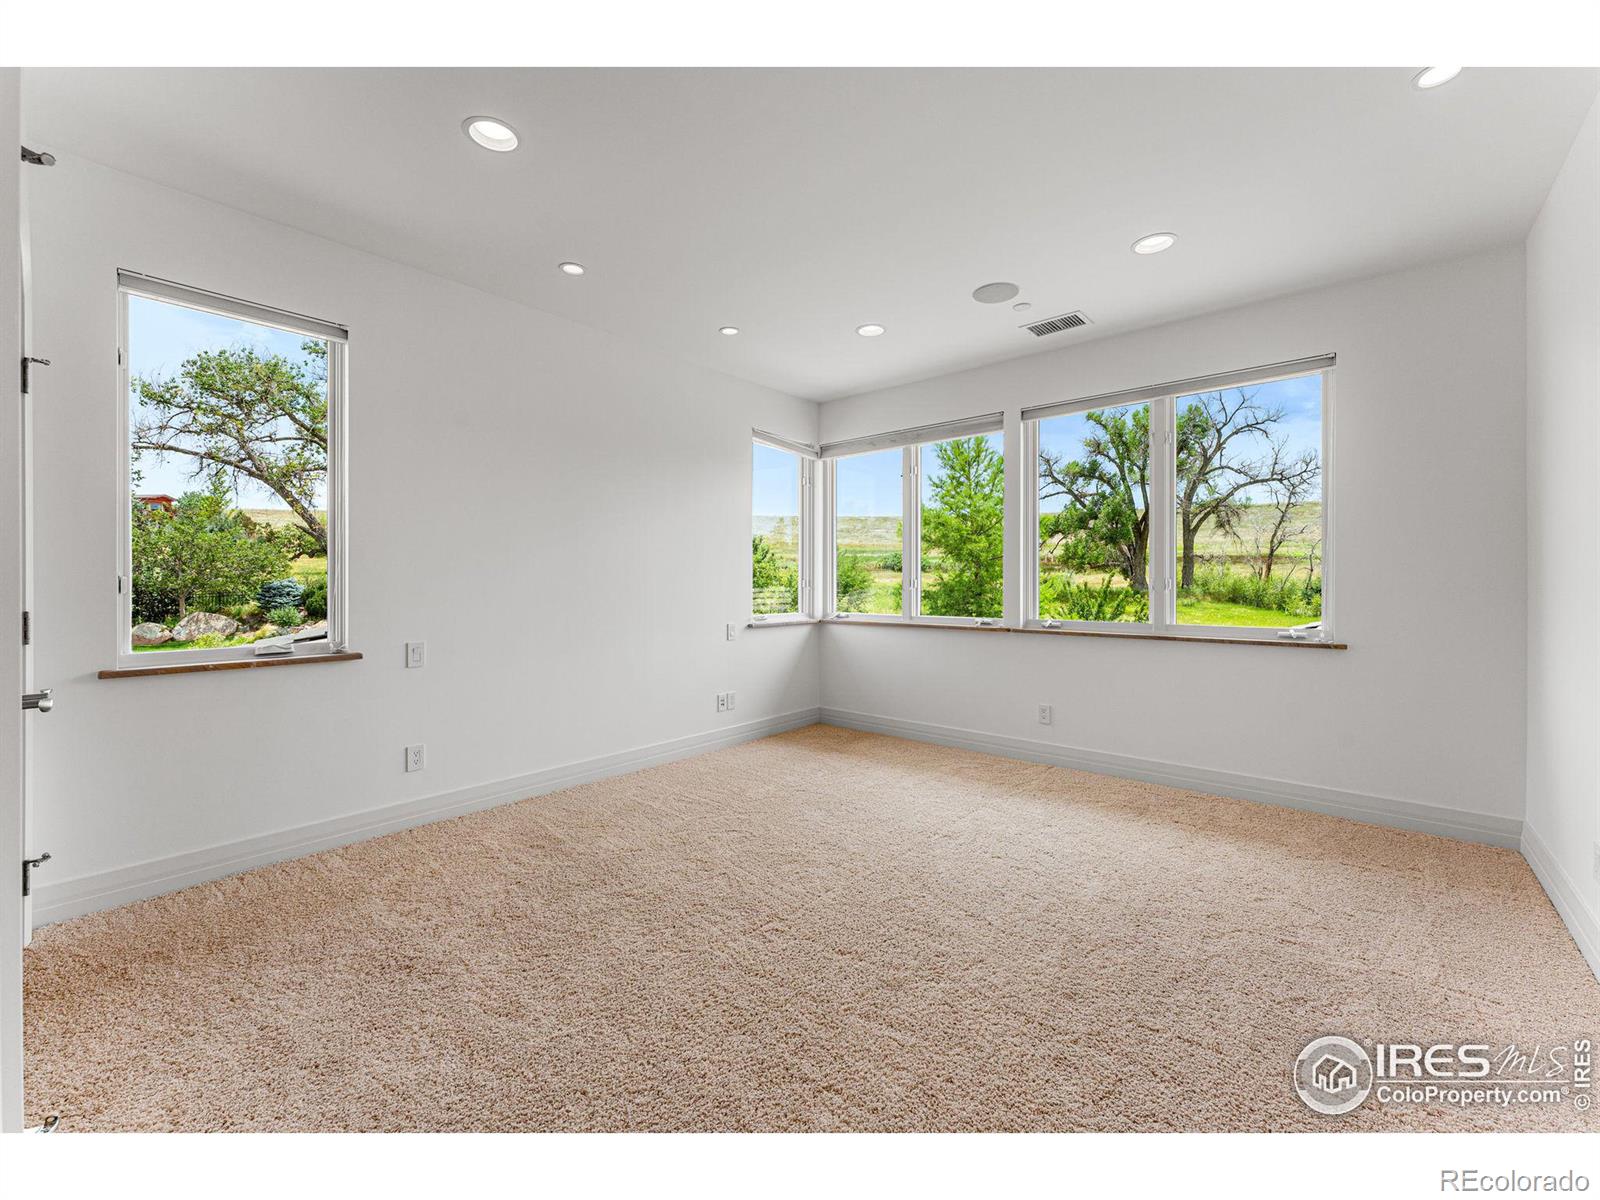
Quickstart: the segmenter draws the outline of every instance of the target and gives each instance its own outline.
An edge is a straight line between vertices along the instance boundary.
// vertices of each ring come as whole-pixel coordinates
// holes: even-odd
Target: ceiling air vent
[[[1076,311],[1022,326],[1037,337],[1041,337],[1084,326],[1091,322],[1081,311]]]

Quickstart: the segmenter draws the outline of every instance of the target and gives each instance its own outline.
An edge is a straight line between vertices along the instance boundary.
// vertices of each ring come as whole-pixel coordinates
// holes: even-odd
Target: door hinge
[[[51,365],[50,360],[42,358],[29,356],[23,356],[21,360],[20,373],[20,389],[23,394],[30,393],[31,365],[47,366]]]
[[[31,873],[33,869],[41,866],[52,858],[51,853],[45,852],[37,857],[30,859],[24,859],[22,863],[22,896],[27,898],[31,893]]]
[[[21,615],[22,619],[22,645],[27,646],[31,644],[31,613],[27,610],[23,610]]]

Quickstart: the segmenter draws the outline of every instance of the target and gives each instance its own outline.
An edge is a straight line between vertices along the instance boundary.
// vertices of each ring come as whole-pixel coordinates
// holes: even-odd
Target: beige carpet
[[[1597,1128],[1570,1106],[1492,1110],[1362,1108],[1342,1119],[1312,1115],[1290,1091],[1290,1064],[1309,1037],[1332,1031],[1366,1039],[1545,1044],[1600,1034],[1600,989],[1523,860],[1514,852],[815,725],[809,729],[283,864],[42,930],[27,958],[30,1117],[61,1112],[66,1130],[1136,1130]]]

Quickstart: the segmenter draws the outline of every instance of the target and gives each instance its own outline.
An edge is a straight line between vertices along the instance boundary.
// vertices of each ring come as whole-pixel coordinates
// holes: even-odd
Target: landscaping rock
[[[131,645],[136,646],[154,646],[163,644],[173,639],[173,632],[160,624],[152,623],[142,623],[133,627],[131,634]]]
[[[223,614],[203,612],[191,612],[179,621],[171,632],[174,640],[188,642],[207,634],[217,634],[225,638],[233,636],[239,629],[239,623]]]

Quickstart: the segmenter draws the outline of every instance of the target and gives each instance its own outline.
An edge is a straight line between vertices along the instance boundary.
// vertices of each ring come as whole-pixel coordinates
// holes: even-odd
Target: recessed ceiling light
[[[1020,290],[1017,284],[1009,282],[993,282],[981,286],[974,290],[972,294],[973,299],[981,303],[989,304],[998,303],[1010,300],[1017,296]]]
[[[1459,75],[1463,68],[1459,66],[1437,66],[1425,68],[1412,78],[1412,85],[1419,90],[1427,90],[1441,86],[1451,81]]]
[[[585,269],[581,264],[571,261],[564,261],[559,264],[559,269],[564,273],[573,276],[579,276],[585,274]]]
[[[724,326],[719,329],[720,333],[725,336],[736,336],[740,331],[737,327],[729,326]]]
[[[885,327],[881,325],[869,323],[857,327],[856,332],[863,337],[874,337],[882,335],[885,331]]]
[[[510,126],[495,118],[484,116],[473,116],[462,122],[462,129],[470,139],[483,148],[502,153],[512,151],[517,147],[519,140],[518,135]]]
[[[1014,311],[1019,312],[1024,312],[1030,310],[1032,306],[1030,302],[1022,301],[1012,305]]]
[[[1142,255],[1149,255],[1162,252],[1172,247],[1177,240],[1177,235],[1168,232],[1152,233],[1140,238],[1133,243],[1131,248],[1134,253]]]

